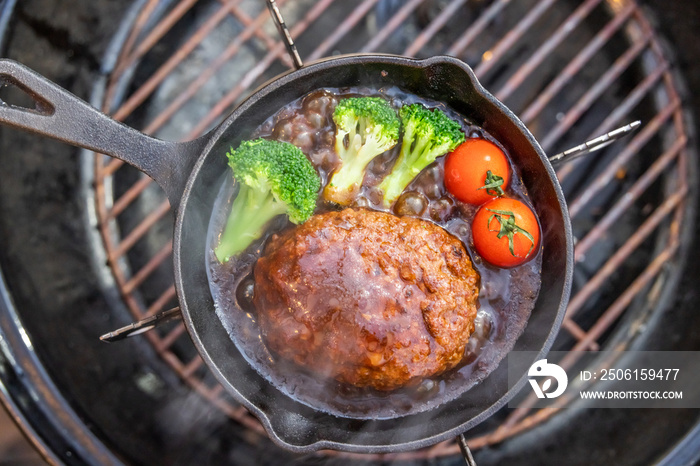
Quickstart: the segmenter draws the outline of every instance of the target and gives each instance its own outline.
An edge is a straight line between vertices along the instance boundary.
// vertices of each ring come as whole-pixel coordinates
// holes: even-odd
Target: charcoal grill
[[[634,136],[559,169],[558,174],[567,197],[577,242],[574,291],[556,350],[635,348],[653,341],[648,328],[664,318],[676,292],[692,236],[696,174],[692,129],[668,52],[640,6],[632,0],[536,1],[439,0],[277,1],[305,62],[329,55],[359,51],[402,54],[421,58],[439,54],[455,55],[471,65],[482,83],[521,117],[551,155],[637,118],[644,124]],[[257,86],[293,65],[262,1],[245,0],[141,0],[134,4],[113,39],[93,91],[93,103],[115,118],[163,139],[191,140],[209,130]],[[115,159],[83,152],[80,165],[82,210],[88,219],[85,252],[96,273],[93,285],[101,290],[111,316],[81,329],[94,337],[127,321],[144,319],[177,304],[171,273],[170,211],[166,199],[151,180]],[[244,454],[269,462],[288,454],[274,450],[256,419],[226,395],[207,370],[179,323],[158,327],[127,349],[98,349],[132,357],[136,366],[146,357],[150,368],[129,370],[139,388],[154,397],[164,397],[162,390],[175,390],[185,412],[181,420],[235,441],[204,447],[200,437],[189,439],[191,452],[206,450],[212,461]],[[478,463],[510,459],[528,451],[528,439],[557,435],[571,419],[581,422],[580,408],[535,410],[526,402],[516,409],[504,410],[466,436]],[[456,442],[444,442],[424,450],[383,456],[325,452],[301,459],[290,455],[289,460],[325,463],[458,460],[460,452]],[[79,452],[82,457],[147,462],[158,448],[144,446],[123,434],[114,438],[99,429],[81,440],[93,447]],[[101,425],[112,416],[89,410],[95,400],[78,401],[78,416]],[[4,325],[27,329],[26,337],[45,334],[36,323],[23,322],[20,301],[17,321]],[[10,290],[18,294],[19,284],[6,274]],[[682,433],[694,423],[691,418],[675,427]],[[177,411],[172,398],[159,409]],[[3,271],[18,258],[2,261]],[[55,446],[40,441],[47,453]],[[111,457],[113,449],[125,458]]]

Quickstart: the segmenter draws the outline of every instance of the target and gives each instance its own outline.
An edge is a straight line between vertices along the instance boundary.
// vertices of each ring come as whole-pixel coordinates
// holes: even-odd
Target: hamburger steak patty
[[[347,209],[313,216],[304,224],[272,237],[255,267],[255,302],[260,326],[268,348],[279,355],[313,372],[359,387],[372,387],[379,390],[391,390],[416,383],[454,367],[463,359],[465,346],[474,327],[479,278],[461,242],[442,228],[425,220],[360,209]]]

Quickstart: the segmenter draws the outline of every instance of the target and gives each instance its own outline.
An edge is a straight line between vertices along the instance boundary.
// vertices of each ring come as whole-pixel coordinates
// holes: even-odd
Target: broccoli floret
[[[390,174],[380,183],[379,188],[383,193],[384,206],[389,207],[397,199],[412,180],[428,165],[438,157],[451,151],[464,141],[465,137],[458,122],[451,119],[442,111],[438,109],[429,109],[420,104],[404,105],[399,112],[403,126],[403,138],[400,153]]]
[[[396,112],[387,101],[379,97],[361,97],[341,99],[334,112],[333,119],[336,125],[335,149],[340,159],[340,166],[334,173],[324,191],[325,198],[342,205],[349,205],[362,183],[366,167],[372,159],[395,146],[399,139],[400,121]]]
[[[232,208],[219,243],[215,250],[216,257],[222,262],[243,251],[255,240],[261,237],[268,222],[278,215],[287,214],[292,222],[298,224],[302,223],[310,217],[315,209],[320,185],[320,178],[313,166],[300,149],[289,143],[260,139],[242,142],[237,150],[231,149],[227,156],[235,178],[239,185],[239,192],[233,202]]]

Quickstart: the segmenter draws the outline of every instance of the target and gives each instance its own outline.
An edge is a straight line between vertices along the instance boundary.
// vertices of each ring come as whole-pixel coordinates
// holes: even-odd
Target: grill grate
[[[673,262],[678,260],[689,186],[688,160],[690,148],[680,98],[664,51],[642,11],[633,0],[538,1],[478,0],[364,0],[360,2],[277,0],[305,62],[340,52],[382,52],[424,57],[441,53],[457,56],[471,65],[482,83],[522,118],[548,153],[555,153],[640,117],[644,125],[634,137],[614,144],[597,154],[565,165],[557,172],[568,200],[577,243],[575,285],[556,350],[600,349],[621,338],[623,347],[633,341],[635,333],[615,337],[615,327],[624,319],[644,319],[642,308],[662,312],[660,288],[673,286]],[[146,132],[167,139],[191,140],[215,125],[256,86],[292,66],[262,0],[184,0],[169,2],[150,0],[144,4],[109,78],[102,109]],[[153,182],[118,160],[95,156],[95,207],[110,269],[123,299],[135,319],[142,319],[176,304],[170,264],[172,249],[169,205]],[[188,339],[182,323],[148,333],[146,337],[166,362],[195,390],[252,431],[264,435],[261,425],[229,397],[209,374]],[[478,448],[499,442],[553,416],[557,409],[533,410],[531,398],[516,409],[502,412],[469,440],[470,447]],[[445,442],[417,452],[382,455],[382,459],[423,458],[459,454],[457,443]],[[327,455],[364,458],[369,456],[327,451]],[[572,353],[562,364],[572,366],[577,354]]]

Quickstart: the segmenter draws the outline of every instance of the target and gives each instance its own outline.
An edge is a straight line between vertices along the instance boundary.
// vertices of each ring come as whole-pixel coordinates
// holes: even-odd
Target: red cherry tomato
[[[476,205],[480,205],[496,197],[504,195],[510,179],[510,169],[506,156],[499,147],[487,140],[475,138],[468,139],[447,156],[445,163],[444,177],[446,189],[456,198],[460,201]]]
[[[477,211],[472,222],[472,233],[475,249],[484,260],[496,266],[507,268],[522,264],[537,254],[540,238],[540,230],[537,217],[527,205],[520,201],[508,198],[498,198],[486,203]]]

